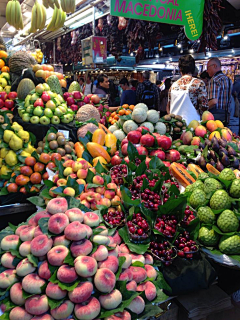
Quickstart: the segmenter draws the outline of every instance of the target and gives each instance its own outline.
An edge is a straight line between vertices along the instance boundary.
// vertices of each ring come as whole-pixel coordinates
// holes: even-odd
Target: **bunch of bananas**
[[[52,7],[50,8],[54,9],[54,3],[58,9],[60,9],[60,5],[58,0],[43,0],[43,5],[47,8]]]
[[[10,25],[14,27],[18,30],[23,29],[23,21],[21,9],[21,6],[18,0],[9,0],[6,7],[6,19],[9,25]]]
[[[66,13],[60,8],[60,10],[54,3],[54,10],[52,18],[50,22],[47,27],[47,30],[52,32],[57,30],[62,27],[63,27],[66,17]]]
[[[61,6],[63,11],[67,13],[74,13],[75,11],[75,0],[61,0]]]
[[[38,30],[40,30],[44,29],[46,22],[46,10],[44,6],[42,5],[37,1],[36,1],[32,9],[31,27],[29,31],[30,33],[34,33]]]

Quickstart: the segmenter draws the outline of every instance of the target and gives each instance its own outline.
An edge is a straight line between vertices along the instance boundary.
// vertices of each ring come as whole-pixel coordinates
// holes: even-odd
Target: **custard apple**
[[[189,202],[192,207],[195,208],[199,206],[201,206],[205,205],[206,201],[206,197],[205,192],[201,189],[195,189],[192,193],[189,199]]]
[[[221,183],[217,180],[213,178],[207,178],[204,182],[204,189],[205,193],[209,193],[214,192],[217,190],[222,188],[222,187]]]
[[[233,211],[229,210],[224,210],[219,216],[217,222],[218,227],[220,228],[222,232],[233,232],[238,230],[239,226],[239,221]]]
[[[224,179],[222,180],[232,181],[236,179],[236,177],[232,169],[228,168],[224,168],[226,169],[223,169],[219,175],[219,178]]]
[[[202,181],[200,180],[195,181],[192,185],[192,189],[193,187],[192,191],[196,189],[202,189],[203,190],[204,189],[204,185]]]
[[[197,212],[197,216],[201,222],[208,224],[213,224],[216,218],[214,213],[212,211],[210,207],[206,206],[202,207],[199,207],[198,211]]]
[[[231,255],[238,254],[236,255],[240,254],[240,236],[236,235],[232,236],[225,236],[221,237],[220,241],[219,246],[220,251],[225,254],[229,254]]]
[[[193,184],[188,185],[185,189],[185,192],[192,192],[193,190]]]
[[[212,196],[210,200],[210,205],[211,209],[215,210],[228,209],[231,207],[231,202],[228,193],[224,190],[217,190]]]
[[[209,176],[207,173],[203,172],[199,174],[198,179],[199,180],[204,180],[210,177]]]
[[[199,233],[198,238],[201,243],[205,246],[216,246],[220,238],[219,234],[217,233],[212,229],[209,230],[209,229],[205,227],[201,227],[199,231]]]
[[[231,185],[230,190],[229,192],[231,197],[238,198],[240,198],[240,179],[237,179],[233,180],[233,181]]]

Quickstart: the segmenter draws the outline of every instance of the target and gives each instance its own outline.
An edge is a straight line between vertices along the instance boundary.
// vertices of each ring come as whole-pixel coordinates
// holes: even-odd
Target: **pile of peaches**
[[[92,211],[83,213],[79,208],[69,208],[67,199],[59,197],[49,201],[46,210],[37,213],[30,218],[27,223],[16,228],[13,233],[5,236],[1,241],[1,249],[3,253],[1,257],[0,289],[1,295],[8,291],[9,295],[2,301],[1,311],[9,315],[10,320],[20,319],[24,320],[37,319],[45,320],[70,318],[91,320],[100,317],[109,320],[131,320],[130,312],[140,315],[145,310],[145,304],[153,301],[157,296],[158,289],[155,285],[158,273],[152,265],[154,261],[149,254],[139,255],[132,253],[123,242],[117,231],[113,232],[100,224],[100,218],[98,214]]]

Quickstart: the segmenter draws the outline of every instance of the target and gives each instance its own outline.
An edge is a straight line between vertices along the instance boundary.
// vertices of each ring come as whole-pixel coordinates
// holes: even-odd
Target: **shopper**
[[[208,88],[208,85],[211,78],[210,77],[207,71],[206,70],[204,71],[200,74],[201,81],[202,79],[205,84],[206,88]]]
[[[88,74],[85,86],[84,93],[85,95],[92,94],[93,92],[93,83],[91,79],[91,76],[89,75]]]
[[[81,92],[84,92],[84,78],[80,77],[79,79],[79,83]]]
[[[208,103],[210,111],[214,116],[216,120],[222,121],[226,126],[229,121],[229,109],[231,101],[232,86],[232,82],[221,70],[221,61],[217,58],[211,58],[208,62],[207,67],[207,71],[211,79],[209,83],[208,90],[208,98],[209,102]]]
[[[143,74],[143,79],[144,81],[138,85],[136,92],[136,96],[138,104],[139,103],[144,103],[147,105],[149,109],[153,109],[158,110],[160,105],[160,95],[159,88],[154,84],[150,82],[150,72],[148,71],[144,71]]]
[[[122,78],[119,83],[120,86],[123,91],[122,95],[121,96],[120,106],[125,105],[123,104],[134,105],[136,104],[136,91],[130,89],[128,80],[126,79],[128,78]]]
[[[94,93],[98,95],[100,97],[104,98],[108,95],[109,91],[109,80],[107,76],[108,75],[102,74],[98,76],[97,81],[97,87]]]
[[[160,106],[159,110],[160,112],[160,116],[162,117],[167,114],[168,95],[170,87],[171,87],[171,78],[168,78],[164,81],[165,89],[160,92]]]
[[[136,91],[138,86],[138,80],[132,79],[131,81],[130,79],[131,90]]]
[[[167,112],[182,116],[188,125],[192,120],[200,120],[200,115],[203,111],[208,109],[208,104],[207,93],[205,85],[203,81],[192,76],[194,72],[195,68],[195,62],[194,58],[190,55],[186,55],[179,58],[179,69],[181,74],[181,78],[174,82],[169,90],[169,100],[167,108]]]

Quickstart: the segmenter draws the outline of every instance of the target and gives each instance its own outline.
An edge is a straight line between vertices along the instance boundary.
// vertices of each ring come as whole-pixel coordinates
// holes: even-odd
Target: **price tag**
[[[59,130],[57,131],[63,133],[64,137],[67,139],[69,139],[69,131],[65,130]]]

